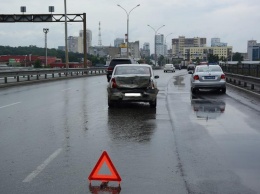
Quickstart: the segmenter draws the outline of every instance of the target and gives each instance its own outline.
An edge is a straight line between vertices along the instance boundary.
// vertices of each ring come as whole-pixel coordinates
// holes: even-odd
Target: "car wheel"
[[[192,94],[196,94],[198,91],[198,89],[192,88],[191,89]]]
[[[114,102],[112,100],[108,99],[108,107],[111,108],[115,106]]]
[[[222,88],[221,91],[222,94],[225,94],[226,92],[226,88]]]
[[[156,108],[157,104],[157,99],[156,99],[153,101],[149,102],[151,108]]]

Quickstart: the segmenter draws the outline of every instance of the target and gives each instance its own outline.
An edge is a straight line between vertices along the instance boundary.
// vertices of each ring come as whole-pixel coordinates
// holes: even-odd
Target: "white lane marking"
[[[22,181],[24,182],[30,182],[40,173],[46,168],[46,166],[60,154],[62,150],[62,148],[57,149],[52,155],[51,155],[40,165],[31,173]]]
[[[61,89],[62,92],[65,91],[72,89],[70,88],[62,90]]]
[[[1,106],[0,109],[3,108],[4,108],[15,105],[20,103],[22,102],[15,102],[17,103],[8,104],[10,105]]]

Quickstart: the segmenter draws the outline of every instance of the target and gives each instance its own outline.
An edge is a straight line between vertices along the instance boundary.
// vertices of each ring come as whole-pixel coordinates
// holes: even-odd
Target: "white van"
[[[164,72],[169,72],[167,71],[175,72],[175,68],[173,64],[165,64],[164,68]]]

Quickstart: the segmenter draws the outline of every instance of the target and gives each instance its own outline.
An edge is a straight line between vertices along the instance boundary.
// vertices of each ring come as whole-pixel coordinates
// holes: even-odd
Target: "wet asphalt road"
[[[189,91],[189,75],[185,69],[174,73],[167,73],[157,70],[159,91],[157,109],[151,109],[148,104],[141,103],[120,105],[112,109],[108,109],[107,105],[106,88],[107,83],[105,76],[99,76],[67,80],[1,89],[0,98],[0,193],[38,193],[60,193],[64,194],[79,193],[90,193],[87,178],[103,151],[107,151],[122,179],[120,193],[133,194],[174,193],[178,194],[189,193],[251,194],[260,192],[260,100],[256,98],[229,87],[225,95],[204,91],[192,96]],[[97,181],[92,185],[100,185]],[[112,187],[118,183],[110,183]]]

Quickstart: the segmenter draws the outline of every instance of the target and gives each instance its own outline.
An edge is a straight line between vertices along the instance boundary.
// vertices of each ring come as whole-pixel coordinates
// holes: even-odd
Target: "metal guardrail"
[[[260,92],[260,78],[255,77],[251,76],[246,76],[237,74],[229,73],[225,73],[226,77],[226,81],[231,84],[244,87],[245,88],[247,88],[251,90],[255,90],[255,92]]]
[[[43,69],[23,70],[14,70],[16,71],[4,70],[4,71],[0,69],[0,85],[9,85],[10,83],[27,82],[35,80],[47,80],[63,78],[76,77],[80,76],[93,75],[102,75],[106,73],[106,68],[102,67],[92,67],[88,68],[80,68],[60,69]]]
[[[244,62],[238,63],[228,63],[220,64],[224,72],[238,74],[248,76],[260,77],[260,63],[247,63],[243,61]]]

